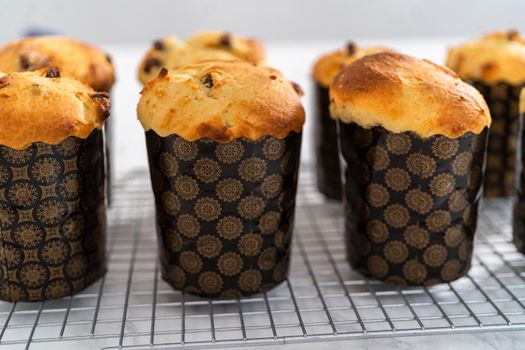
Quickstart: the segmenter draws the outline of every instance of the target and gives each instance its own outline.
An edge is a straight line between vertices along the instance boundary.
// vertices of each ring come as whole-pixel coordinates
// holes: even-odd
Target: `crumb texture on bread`
[[[258,41],[254,39],[235,35],[230,33],[214,31],[205,31],[196,34],[185,41],[183,41],[174,36],[170,36],[154,42],[153,46],[146,54],[139,65],[138,76],[139,80],[144,84],[156,76],[161,68],[173,69],[180,66],[192,64],[209,60],[240,60],[256,64],[260,64],[264,63],[265,54],[262,44]]]
[[[500,82],[504,82],[517,85],[525,83],[525,41],[517,31],[510,31],[508,32],[495,32],[489,33],[477,39],[449,49],[446,65],[457,73],[462,79],[479,80],[488,84],[492,84]]]
[[[0,73],[0,137],[0,144],[16,149],[23,149],[35,142],[43,142],[49,144],[56,144],[71,136],[86,139],[95,128],[100,129],[109,114],[109,97],[107,93],[97,92],[90,87],[73,78],[61,76],[59,71],[55,67],[28,72]]]
[[[475,88],[464,82],[451,70],[428,61],[396,53],[381,53],[361,58],[345,68],[334,79],[330,87],[331,111],[332,117],[347,123],[353,122],[365,128],[380,126],[394,133],[409,131],[413,132],[424,138],[434,135],[442,135],[452,138],[456,138],[468,132],[478,134],[491,123],[490,113],[484,98]]]
[[[383,52],[393,52],[393,50],[382,47],[368,47],[362,48],[351,42],[346,47],[326,54],[318,58],[313,67],[312,75],[315,81],[319,83],[322,86],[328,88],[333,79],[345,66],[354,62],[354,61],[367,55]]]
[[[284,139],[291,131],[300,132],[304,121],[304,110],[301,103],[299,89],[276,70],[240,61],[209,61],[181,67],[173,70],[162,70],[158,77],[147,83],[144,88],[137,109],[139,119],[146,131],[152,130],[162,137],[175,134],[189,141],[206,138],[221,142],[226,142],[239,138],[257,140],[266,135]]]
[[[97,48],[85,43],[59,36],[39,36],[25,38],[17,41],[11,42],[0,48],[0,72],[11,72],[30,71],[50,67],[57,67],[63,72],[89,85],[97,91],[104,91],[109,92],[115,81],[115,71],[109,55]]]

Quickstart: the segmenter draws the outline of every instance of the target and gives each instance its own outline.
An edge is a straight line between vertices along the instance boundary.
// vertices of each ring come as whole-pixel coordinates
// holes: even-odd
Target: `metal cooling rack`
[[[160,278],[157,264],[153,202],[147,172],[139,171],[128,174],[117,185],[114,203],[109,215],[109,270],[106,276],[86,290],[72,297],[40,303],[0,303],[0,348],[60,349],[173,347],[182,346],[190,348],[227,347],[247,345],[409,335],[525,329],[525,259],[515,249],[510,241],[510,202],[498,200],[485,202],[481,211],[473,266],[468,276],[452,283],[429,288],[421,287],[398,288],[373,280],[368,280],[351,270],[346,262],[342,236],[342,221],[340,205],[324,203],[315,190],[313,171],[306,166],[301,175],[290,278],[277,288],[263,295],[240,299],[212,301],[181,294],[173,290]]]

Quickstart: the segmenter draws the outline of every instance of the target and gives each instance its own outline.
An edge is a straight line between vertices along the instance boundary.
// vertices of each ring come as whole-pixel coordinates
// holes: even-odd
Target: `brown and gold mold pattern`
[[[397,53],[381,53],[361,58],[342,70],[330,87],[331,114],[338,122],[344,184],[345,235],[348,260],[354,268],[366,275],[400,285],[432,285],[455,280],[466,274],[470,267],[484,167],[486,139],[491,121],[488,107],[479,91],[464,82],[451,70],[428,61]]]
[[[339,126],[342,139],[342,154],[345,161],[345,197],[348,202],[345,208],[346,243],[348,259],[353,267],[366,275],[402,285],[431,285],[454,280],[466,274],[470,266],[480,193],[487,129],[479,134],[468,133],[456,139],[438,135],[423,139],[412,132],[392,133],[380,127],[365,129],[354,123],[348,124],[340,122]]]
[[[90,44],[66,37],[65,36],[40,36],[28,37],[8,43],[0,47],[0,72],[8,73],[13,72],[34,71],[40,69],[46,69],[50,67],[57,67],[63,75],[69,75],[98,91],[110,93],[111,89],[115,82],[115,69],[109,54]],[[105,123],[106,163],[107,192],[108,204],[110,204],[112,183],[111,178],[112,167],[110,156],[112,147],[113,133],[112,118]]]
[[[1,235],[0,260],[0,298],[9,301],[37,301],[60,298],[80,291],[102,276],[106,270],[105,246],[106,222],[104,184],[103,138],[101,130],[94,130],[86,140],[70,137],[55,145],[37,142],[24,149],[19,150],[0,145],[0,231]]]
[[[205,139],[190,142],[176,135],[161,137],[149,130],[146,134],[153,190],[155,194],[162,272],[162,277],[175,288],[191,294],[209,297],[235,297],[268,291],[286,278],[290,255],[301,139],[301,134],[293,132],[283,139],[270,136],[254,141],[240,138],[226,143]]]
[[[518,150],[520,137],[519,132],[519,97],[522,86],[516,86],[503,82],[491,85],[485,83],[481,81],[467,81],[471,84],[483,95],[489,107],[492,119],[487,146],[487,155],[485,175],[483,189],[485,197],[512,197],[515,192],[518,156]]]
[[[520,156],[519,162],[517,168],[517,182],[516,195],[514,199],[513,208],[512,226],[513,232],[513,242],[516,247],[521,253],[525,253],[525,170],[525,154],[523,151],[523,139],[525,132],[523,122],[523,117],[525,110],[525,89],[522,88],[520,100],[518,129],[521,136],[518,143],[518,148]]]
[[[316,172],[317,189],[329,199],[342,200],[342,195],[341,174],[339,158],[339,152],[337,140],[337,132],[336,121],[331,118],[329,108],[329,86],[333,79],[341,70],[345,66],[364,56],[385,51],[390,51],[389,49],[380,47],[370,47],[362,48],[358,46],[353,42],[348,42],[344,48],[322,55],[315,63],[312,70],[312,76],[315,83],[314,96],[314,107],[315,114],[313,118],[314,126],[314,132]]]
[[[316,164],[316,181],[318,190],[329,199],[342,200],[341,173],[339,158],[339,151],[337,141],[337,131],[336,122],[330,117],[329,108],[329,99],[328,88],[315,83],[315,91],[316,115],[314,119],[314,132]]]
[[[454,70],[461,78],[472,85],[481,92],[488,104],[493,121],[489,133],[486,168],[484,184],[484,196],[489,197],[513,197],[515,189],[518,155],[517,149],[520,136],[518,128],[519,120],[519,100],[520,92],[525,82],[525,41],[516,30],[488,33],[476,39],[468,41],[450,49],[447,58],[447,66]]]

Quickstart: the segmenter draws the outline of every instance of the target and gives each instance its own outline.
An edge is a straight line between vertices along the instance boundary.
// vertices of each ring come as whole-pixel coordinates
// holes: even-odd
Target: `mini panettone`
[[[347,257],[352,267],[367,275],[399,285],[432,285],[455,280],[466,274],[470,267],[483,173],[487,132],[491,119],[487,105],[478,91],[462,81],[450,70],[427,61],[395,53],[380,53],[359,59],[342,70],[334,79],[330,88],[331,114],[337,119],[342,163]]]
[[[0,73],[0,177],[0,256],[0,271],[0,299],[14,302],[23,301],[39,301],[61,298],[75,293],[85,288],[104,275],[106,268],[106,217],[104,149],[102,127],[109,114],[109,95],[104,92],[100,93],[76,79],[63,76],[57,68],[49,68],[28,72]]]
[[[58,69],[52,67],[30,72],[0,73],[0,136],[0,144],[15,149],[22,149],[35,142],[43,142],[49,144],[56,144],[71,136],[86,139],[94,129],[101,129],[106,119],[109,115],[109,97],[107,93],[98,93],[88,86],[72,78],[62,76]]]
[[[312,75],[315,82],[314,98],[313,133],[314,131],[315,152],[316,160],[315,164],[317,189],[327,198],[330,199],[340,200],[342,192],[341,185],[341,175],[339,159],[339,151],[337,141],[337,131],[336,122],[330,117],[329,106],[329,86],[333,79],[341,70],[345,66],[364,56],[380,52],[389,52],[389,49],[378,47],[361,48],[351,41],[345,46],[347,47],[329,53],[322,56],[314,63]]]
[[[365,128],[380,126],[392,132],[400,132],[411,131],[424,138],[434,135],[442,135],[451,138],[456,138],[468,132],[478,134],[491,124],[491,119],[488,107],[481,94],[473,87],[465,83],[451,70],[428,61],[396,53],[381,53],[365,57],[346,67],[333,81],[330,89],[331,109],[332,117],[339,119],[345,123],[355,123]]]
[[[446,65],[457,73],[462,79],[479,80],[490,84],[500,82],[504,82],[516,85],[525,83],[525,41],[517,31],[510,31],[508,32],[495,32],[487,34],[474,41],[468,42],[450,49],[448,55]]]
[[[114,67],[108,54],[88,44],[60,36],[37,36],[23,39],[9,43],[0,48],[0,72],[7,72],[30,71],[48,67],[58,67],[64,75],[66,73],[89,85],[97,91],[104,91],[108,92],[115,81]]]
[[[162,70],[158,77],[145,85],[137,110],[140,122],[146,131],[153,130],[160,136],[175,134],[189,141],[206,138],[221,142],[227,142],[240,137],[250,140],[257,140],[264,136],[283,138],[292,131],[300,132],[304,121],[304,110],[300,101],[301,91],[292,83],[285,79],[281,73],[271,68],[255,66],[245,62],[213,61],[186,66],[173,70]]]
[[[138,106],[138,116],[145,130],[152,186],[155,198],[162,277],[175,288],[191,294],[216,298],[228,298],[265,292],[285,280],[289,265],[294,218],[295,203],[304,113],[300,100],[301,89],[288,81],[276,70],[240,61],[207,61],[170,70],[162,69],[158,76],[145,85]]]
[[[489,33],[475,40],[460,45],[449,50],[447,65],[453,70],[464,80],[476,88],[484,97],[490,109],[492,120],[492,126],[489,132],[487,149],[485,178],[483,187],[484,197],[511,197],[515,194],[516,180],[516,160],[520,146],[519,137],[519,96],[522,88],[525,84],[525,40],[515,31]]]
[[[329,87],[334,77],[340,72],[342,68],[365,56],[383,52],[391,52],[391,49],[380,47],[365,47],[363,48],[358,46],[352,42],[349,42],[346,47],[329,53],[322,56],[315,62],[313,69],[312,75],[315,81],[327,88]]]
[[[155,77],[156,77],[161,68],[173,69],[185,65],[211,60],[240,60],[256,64],[262,64],[264,61],[264,50],[261,44],[254,39],[239,36],[228,33],[208,31],[199,33],[189,38],[184,42],[173,36],[167,37],[154,42],[153,48],[147,52],[140,65],[138,73],[139,79],[143,84]]]

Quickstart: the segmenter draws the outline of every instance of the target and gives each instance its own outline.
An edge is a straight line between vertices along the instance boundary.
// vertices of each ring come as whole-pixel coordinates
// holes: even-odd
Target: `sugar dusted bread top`
[[[98,91],[109,91],[115,81],[115,72],[109,56],[104,52],[88,44],[60,36],[40,36],[31,37],[11,42],[0,48],[0,72],[10,72],[29,71],[49,67],[58,67],[63,73],[67,73],[77,79],[89,85]]]
[[[92,88],[72,78],[60,77],[60,72],[53,67],[45,69],[29,72],[0,73],[0,137],[0,145],[6,146],[16,149],[23,149],[35,142],[42,142],[50,144],[56,144],[71,136],[85,139],[96,128],[100,129],[109,114],[109,94],[95,92]]]
[[[457,73],[462,79],[479,80],[488,84],[493,84],[499,82],[504,82],[517,85],[525,82],[525,41],[517,31],[510,31],[508,32],[495,32],[487,34],[477,39],[449,49],[446,65]]]
[[[154,42],[153,48],[148,51],[139,66],[138,76],[140,81],[144,84],[153,78],[156,77],[161,68],[173,69],[182,66],[209,60],[241,60],[256,64],[262,64],[264,61],[264,50],[261,44],[257,40],[228,33],[211,31],[205,31],[188,38],[186,42],[180,40],[173,36],[167,37]]]
[[[393,52],[390,49],[381,47],[371,47],[361,48],[351,42],[346,45],[346,47],[326,54],[321,57],[314,63],[312,75],[315,80],[322,86],[328,88],[333,79],[342,69],[345,66],[364,56],[381,52]]]
[[[442,135],[452,138],[457,138],[468,132],[479,133],[491,123],[490,112],[484,99],[476,89],[464,82],[451,70],[428,61],[396,53],[380,53],[361,58],[345,68],[334,79],[330,87],[331,115],[346,123],[353,122],[365,128],[380,126],[394,133],[409,131],[413,132],[424,138],[434,135]]]
[[[162,137],[175,134],[189,141],[206,138],[221,142],[227,142],[237,138],[245,138],[251,140],[257,140],[265,136],[272,136],[282,138],[288,135],[291,131],[300,132],[304,121],[304,110],[300,101],[300,93],[295,85],[286,80],[280,72],[270,68],[258,66],[241,61],[209,61],[181,67],[173,70],[162,70],[157,77],[145,85],[137,109],[139,119],[146,131],[152,130]]]

